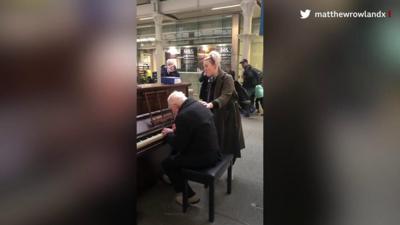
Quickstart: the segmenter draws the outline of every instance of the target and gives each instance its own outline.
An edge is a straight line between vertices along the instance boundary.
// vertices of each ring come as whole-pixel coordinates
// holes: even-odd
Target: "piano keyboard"
[[[145,139],[138,142],[137,143],[137,150],[138,150],[155,142],[163,139],[164,137],[165,136],[161,133],[158,134]]]

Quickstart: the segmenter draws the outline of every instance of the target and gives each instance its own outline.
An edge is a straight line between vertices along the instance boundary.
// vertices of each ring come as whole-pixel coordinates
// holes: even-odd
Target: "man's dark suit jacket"
[[[214,121],[212,112],[197,101],[189,98],[182,105],[175,119],[176,129],[175,133],[168,134],[168,141],[174,149],[178,153],[177,157],[183,160],[187,164],[193,167],[200,166],[216,162],[220,159],[221,155],[219,147],[217,132]]]

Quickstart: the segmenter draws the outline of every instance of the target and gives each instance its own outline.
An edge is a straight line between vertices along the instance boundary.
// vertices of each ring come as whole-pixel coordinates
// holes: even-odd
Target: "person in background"
[[[173,60],[172,59],[168,59],[166,63],[167,65],[167,76],[174,77],[180,77],[180,75],[178,71],[176,69],[176,65],[175,65]]]
[[[250,117],[250,98],[246,90],[242,86],[239,82],[240,81],[235,80],[235,71],[233,71],[231,65],[226,65],[225,70],[226,68],[227,73],[231,75],[234,81],[235,91],[237,92],[238,96],[238,101],[240,108],[240,112],[246,117]]]
[[[250,98],[246,90],[242,86],[239,82],[240,81],[235,80],[234,83],[235,89],[238,95],[238,100],[240,107],[240,112],[246,117],[250,117],[250,109],[249,111],[250,104]]]
[[[232,76],[223,71],[220,66],[221,58],[220,53],[213,51],[203,60],[204,72],[208,78],[207,89],[207,101],[202,101],[200,102],[213,112],[218,134],[219,143],[222,153],[227,154],[233,154],[234,158],[234,162],[238,157],[241,157],[241,149],[245,148],[245,144],[243,134],[238,99],[238,95],[235,89],[234,83]]]
[[[162,134],[167,137],[167,141],[172,147],[173,153],[162,162],[162,168],[169,178],[177,194],[176,198],[176,202],[182,205],[182,194],[184,186],[184,179],[181,170],[183,168],[200,169],[214,166],[221,158],[220,147],[219,149],[217,132],[212,113],[197,101],[186,97],[183,92],[175,91],[168,96],[168,103],[169,107],[175,116],[175,129],[165,128],[162,130]],[[192,204],[198,203],[200,199],[189,185],[188,187],[188,202]]]
[[[152,71],[150,70],[150,66],[146,64],[145,67],[145,73],[146,83],[151,83],[153,82],[152,75]]]
[[[243,75],[243,86],[246,90],[248,93],[250,97],[250,113],[253,113],[255,110],[254,104],[255,102],[255,89],[256,85],[260,83],[260,80],[258,74],[259,74],[257,70],[256,70],[249,64],[247,59],[243,59],[240,63],[242,66],[244,70]]]
[[[169,76],[168,75],[168,74],[166,65],[161,65],[161,77]]]

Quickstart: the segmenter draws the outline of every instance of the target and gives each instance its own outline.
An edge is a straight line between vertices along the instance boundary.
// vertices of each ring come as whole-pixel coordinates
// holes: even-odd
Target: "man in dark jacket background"
[[[205,73],[204,71],[200,74],[199,81],[201,84],[199,95],[199,99],[203,101],[207,101],[207,95],[208,97],[207,90],[208,78]]]
[[[215,165],[217,161],[221,158],[216,127],[214,122],[213,115],[210,110],[197,101],[186,97],[183,92],[174,91],[168,98],[168,103],[169,107],[176,116],[175,121],[176,129],[164,128],[162,132],[167,138],[168,143],[172,146],[174,154],[163,161],[162,166],[165,172],[171,181],[177,194],[176,199],[177,203],[182,204],[182,193],[184,185],[183,178],[181,171],[182,168],[190,168],[195,169],[206,168]],[[196,196],[195,192],[189,186],[188,191],[189,203],[193,204],[199,202],[200,199]]]
[[[256,85],[260,83],[260,79],[258,75],[258,73],[255,68],[254,68],[249,64],[247,59],[243,59],[240,63],[242,66],[244,70],[243,75],[243,86],[246,90],[248,94],[250,97],[250,110],[252,113],[255,109],[255,89]]]

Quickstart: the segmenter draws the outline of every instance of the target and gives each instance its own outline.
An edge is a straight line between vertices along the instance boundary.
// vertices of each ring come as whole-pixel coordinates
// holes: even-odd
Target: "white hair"
[[[174,60],[172,59],[168,59],[166,62],[167,67],[168,65],[172,65],[176,66]]]
[[[211,51],[208,56],[205,60],[210,60],[214,62],[216,66],[217,65],[219,68],[221,64],[221,56],[219,52],[215,51]]]
[[[179,105],[179,106],[183,104],[183,103],[187,98],[183,92],[179,91],[173,91],[169,96],[167,100],[169,104],[175,103]]]

